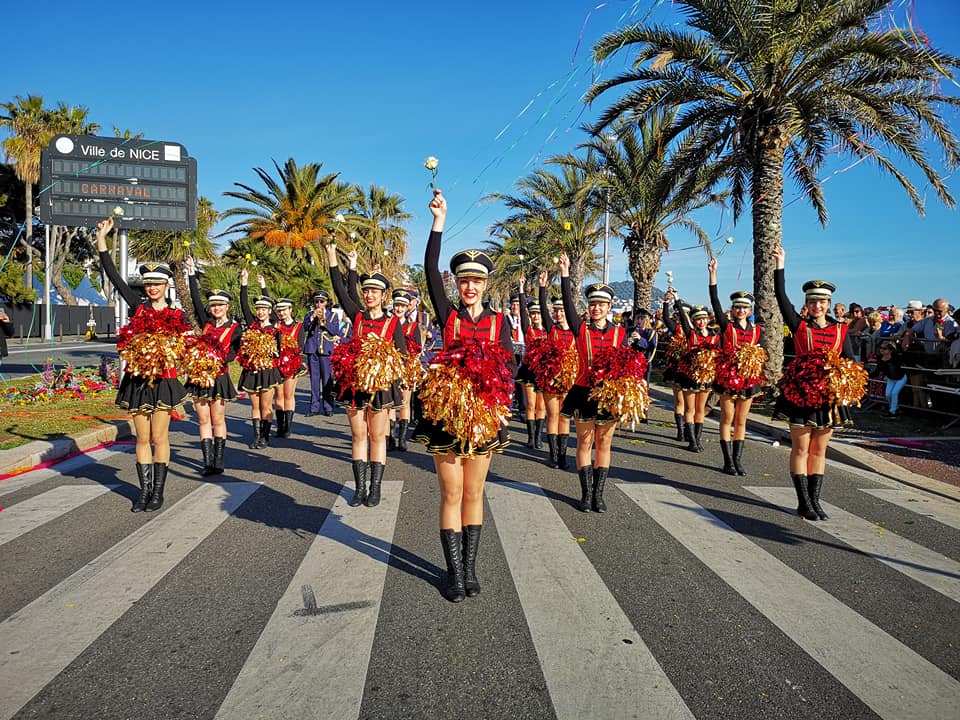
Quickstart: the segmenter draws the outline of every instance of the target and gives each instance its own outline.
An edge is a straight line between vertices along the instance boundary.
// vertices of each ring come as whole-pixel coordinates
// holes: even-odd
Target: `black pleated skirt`
[[[427,452],[433,455],[443,455],[451,453],[458,457],[482,456],[491,452],[496,453],[501,453],[511,444],[507,425],[501,425],[496,437],[489,441],[478,446],[469,445],[446,431],[441,424],[424,418],[419,421],[414,430],[412,441],[425,445]]]
[[[120,383],[115,403],[118,406],[133,413],[150,414],[156,410],[169,410],[183,404],[187,396],[187,392],[180,380],[175,378],[154,380],[152,386],[146,378],[125,373]]]
[[[749,399],[761,394],[762,389],[760,385],[756,384],[736,391],[732,391],[723,387],[714,382],[713,389],[716,393],[729,396],[734,400],[745,399]]]
[[[372,393],[357,391],[347,388],[339,389],[336,393],[336,403],[338,407],[361,409],[370,408],[375,411],[389,409],[402,404],[402,392],[398,383],[393,383],[390,388]]]
[[[204,400],[213,401],[218,400],[231,401],[237,398],[237,391],[228,372],[224,372],[217,376],[212,387],[202,387],[193,383],[186,384],[186,391],[196,400]]]
[[[823,429],[832,427],[831,414],[831,405],[827,403],[814,408],[801,407],[790,401],[785,396],[781,395],[776,398],[773,416],[774,419],[785,420],[790,426],[807,427]]]
[[[589,399],[590,387],[574,385],[567,394],[563,401],[560,411],[560,415],[582,421],[593,422],[600,424],[615,422],[615,418],[606,411],[600,411],[597,402]]]
[[[248,393],[252,393],[270,389],[279,386],[284,380],[278,368],[272,367],[264,370],[242,370],[238,382],[238,388],[243,391]]]

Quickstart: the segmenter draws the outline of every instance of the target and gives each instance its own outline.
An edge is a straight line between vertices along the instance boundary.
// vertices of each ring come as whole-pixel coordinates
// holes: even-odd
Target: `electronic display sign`
[[[138,139],[88,136],[57,135],[42,153],[41,170],[40,219],[49,224],[89,227],[108,217],[114,217],[120,226],[129,229],[191,231],[196,229],[197,179],[196,162],[179,143]]]

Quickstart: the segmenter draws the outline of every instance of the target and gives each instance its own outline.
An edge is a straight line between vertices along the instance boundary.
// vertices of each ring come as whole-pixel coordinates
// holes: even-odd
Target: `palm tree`
[[[938,80],[951,77],[960,60],[910,38],[897,29],[879,30],[882,14],[891,10],[894,0],[676,0],[688,18],[689,30],[638,25],[605,35],[594,47],[594,58],[602,61],[626,47],[636,51],[633,70],[593,85],[584,98],[588,103],[610,90],[626,89],[626,93],[604,110],[594,130],[599,133],[619,119],[642,119],[663,106],[680,110],[680,116],[664,140],[691,135],[679,159],[695,167],[716,159],[715,177],[729,179],[735,219],[750,197],[754,247],[754,280],[758,321],[764,325],[763,343],[769,355],[768,381],[779,373],[782,362],[782,322],[774,296],[772,248],[781,240],[785,165],[824,225],[828,217],[818,173],[831,153],[872,160],[900,183],[922,215],[924,202],[911,181],[882,150],[888,150],[920,169],[946,206],[955,204],[942,178],[930,164],[919,138],[930,137],[942,148],[950,168],[960,163],[960,145],[937,111],[940,104],[959,105],[960,99],[941,94]]]
[[[592,181],[587,172],[575,164],[554,157],[546,162],[557,165],[556,174],[540,168],[516,183],[519,195],[495,193],[485,199],[503,202],[514,213],[493,225],[492,232],[495,237],[523,240],[532,244],[529,252],[524,252],[524,264],[528,263],[534,276],[542,269],[553,269],[552,260],[561,249],[566,251],[571,261],[570,278],[574,293],[578,295],[584,278],[599,269],[594,250],[604,231],[603,212],[588,200],[587,190]],[[514,255],[506,260],[506,266],[520,265],[521,244],[516,241],[514,253],[509,242],[505,248]]]
[[[262,168],[253,168],[268,190],[264,192],[241,183],[234,183],[241,191],[226,191],[224,195],[243,201],[247,205],[228,209],[222,216],[242,218],[228,227],[221,235],[240,232],[271,247],[284,247],[296,250],[304,249],[315,262],[321,261],[320,242],[328,237],[335,227],[334,220],[338,213],[347,212],[356,198],[357,190],[355,186],[338,181],[338,174],[320,175],[322,163],[309,163],[301,167],[290,157],[282,168],[274,161],[279,180],[275,180]]]
[[[407,280],[398,276],[404,271],[403,263],[407,256],[409,232],[401,224],[413,217],[403,209],[404,197],[391,193],[385,188],[371,184],[365,193],[360,191],[351,212],[360,228],[358,235],[363,239],[358,245],[358,264],[367,268],[380,265],[385,275],[393,281],[398,283]]]
[[[216,257],[216,249],[210,237],[210,233],[220,217],[210,200],[201,196],[197,202],[197,228],[193,231],[187,232],[156,230],[140,230],[131,232],[129,253],[141,261],[160,261],[167,262],[173,272],[173,282],[179,299],[192,323],[199,326],[190,301],[189,289],[184,276],[185,261],[189,257],[203,261],[213,261]]]
[[[612,225],[623,239],[624,248],[628,254],[629,270],[634,282],[634,308],[647,308],[651,306],[653,282],[659,268],[663,251],[669,250],[668,230],[682,228],[693,234],[701,245],[709,246],[707,235],[688,214],[709,204],[721,201],[721,196],[711,194],[704,185],[704,178],[711,177],[711,166],[692,167],[676,161],[676,154],[664,140],[664,135],[676,120],[675,111],[662,109],[651,113],[638,125],[616,124],[614,134],[602,134],[579,146],[589,151],[583,158],[573,155],[563,156],[560,161],[576,165],[593,178],[592,201],[601,210],[608,209],[612,217]],[[682,155],[683,145],[674,148]]]

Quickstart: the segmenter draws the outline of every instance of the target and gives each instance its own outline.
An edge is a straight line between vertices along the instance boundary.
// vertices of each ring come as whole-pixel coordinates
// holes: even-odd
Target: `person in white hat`
[[[130,511],[135,512],[159,510],[163,503],[165,485],[170,458],[169,426],[172,412],[186,400],[187,392],[177,375],[177,366],[163,361],[158,378],[135,374],[127,368],[120,383],[116,400],[116,404],[132,413],[136,435],[136,467],[140,491]],[[127,304],[130,318],[140,318],[143,324],[165,329],[178,328],[181,334],[192,331],[181,309],[174,308],[165,298],[172,279],[172,273],[165,263],[145,263],[139,267],[147,300],[143,301],[120,275],[107,249],[106,238],[115,225],[112,217],[99,223],[95,231],[96,244],[102,269]]]

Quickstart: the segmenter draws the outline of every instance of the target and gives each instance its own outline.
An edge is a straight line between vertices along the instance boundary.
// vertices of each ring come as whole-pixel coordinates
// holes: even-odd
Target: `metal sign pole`
[[[45,224],[45,255],[44,290],[44,307],[45,313],[44,332],[43,339],[52,342],[53,338],[52,319],[51,292],[52,277],[51,272],[51,249],[50,228],[50,224]]]
[[[119,273],[124,282],[128,282],[129,273],[128,248],[128,231],[122,227],[119,231]],[[128,309],[125,301],[120,293],[114,288],[116,299],[116,328],[117,330],[126,323],[128,313]]]

